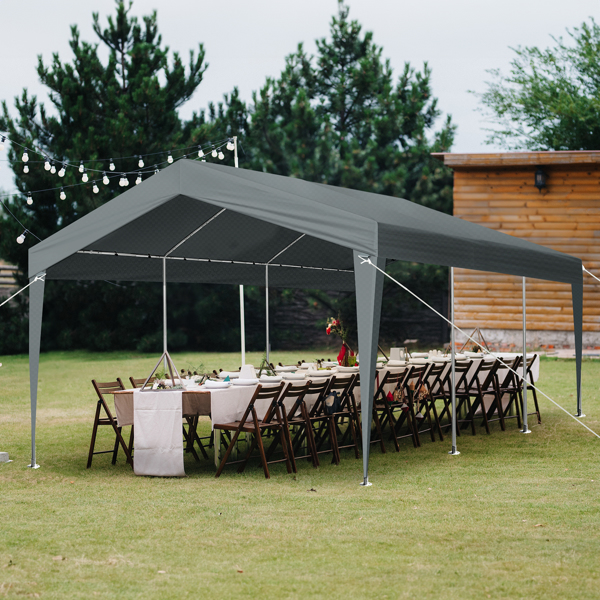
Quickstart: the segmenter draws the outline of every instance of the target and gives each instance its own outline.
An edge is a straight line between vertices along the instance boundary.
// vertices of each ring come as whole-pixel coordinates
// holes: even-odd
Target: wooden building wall
[[[600,277],[600,164],[565,164],[543,165],[544,170],[548,175],[547,187],[540,192],[533,186],[536,158],[530,156],[528,166],[454,167],[454,214],[462,218],[581,258],[585,267]],[[521,278],[461,269],[455,269],[455,315],[458,326],[469,329],[477,326],[488,329],[522,329],[522,287]],[[573,331],[570,285],[527,279],[527,326],[528,330]],[[584,332],[600,332],[600,284],[584,274]]]

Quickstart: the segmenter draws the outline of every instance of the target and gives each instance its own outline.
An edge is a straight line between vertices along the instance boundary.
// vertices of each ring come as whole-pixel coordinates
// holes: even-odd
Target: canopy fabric
[[[166,258],[166,279],[170,282],[193,282],[264,285],[267,268],[270,286],[357,291],[357,312],[361,361],[361,395],[363,399],[363,460],[365,483],[368,465],[372,398],[383,275],[359,258],[366,254],[380,266],[393,259],[467,268],[569,283],[572,287],[577,364],[578,407],[582,401],[580,379],[583,273],[581,259],[435,211],[403,199],[309,182],[294,178],[183,159],[76,221],[29,250],[29,277],[44,273],[47,279],[80,280],[163,281],[162,262]],[[37,374],[43,300],[37,297],[30,307],[30,372]],[[37,397],[37,375],[31,378],[32,425],[32,463],[35,463],[34,420]]]

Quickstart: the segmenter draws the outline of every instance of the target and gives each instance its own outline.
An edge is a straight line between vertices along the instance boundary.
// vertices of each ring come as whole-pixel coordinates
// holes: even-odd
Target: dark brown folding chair
[[[509,368],[505,375],[500,380],[500,375],[497,374],[498,390],[501,401],[502,409],[503,413],[502,417],[504,422],[510,419],[517,419],[518,428],[521,428],[521,402],[522,380],[517,374],[522,360],[522,356],[517,356],[512,361],[503,359],[503,361]],[[498,371],[504,366],[501,364]],[[508,400],[504,399],[508,396]]]
[[[541,424],[541,416],[538,403],[536,388],[529,385],[527,386],[528,394],[532,395],[534,400],[535,412],[528,412],[528,416],[532,416],[535,415],[539,424]],[[534,353],[533,357],[527,358],[526,369],[527,380],[528,384],[534,384],[532,370],[532,366],[538,355]],[[522,378],[519,378],[520,400],[520,405],[522,408]],[[522,356],[519,365],[522,371]],[[516,370],[518,371],[519,366]]]
[[[285,384],[281,382],[277,387],[263,387],[259,384],[248,405],[240,421],[229,423],[214,424],[212,428],[234,433],[231,440],[228,444],[225,454],[216,473],[216,477],[220,476],[235,445],[241,433],[252,434],[252,440],[245,459],[234,461],[228,464],[239,464],[238,473],[243,471],[255,448],[258,447],[260,459],[266,478],[270,478],[268,464],[280,462],[286,462],[287,472],[291,473],[293,469],[290,457],[285,427],[278,399],[282,392]],[[285,458],[268,461],[263,443],[263,435],[272,434],[276,438],[270,443],[281,443]],[[265,400],[271,400],[263,419],[259,420],[254,403]]]
[[[336,393],[338,397],[338,408],[333,412],[330,411],[333,421],[338,457],[340,457],[339,450],[353,448],[356,460],[360,457],[359,442],[359,433],[358,412],[355,408],[354,399],[350,394],[350,390],[354,385],[354,381],[357,375],[350,375],[349,377],[341,376],[333,376],[329,385],[328,394]],[[347,423],[345,430],[341,428]]]
[[[503,432],[505,428],[501,398],[498,388],[497,373],[499,367],[501,363],[497,360],[482,360],[477,371],[477,376],[473,378],[472,387],[472,393],[475,398],[469,414],[467,418],[475,419],[479,413],[483,418],[482,426],[485,426],[487,434],[490,434],[489,423],[499,421]],[[485,401],[485,397],[490,395],[494,397],[489,407],[486,407]],[[492,418],[495,412],[499,416]]]
[[[403,382],[412,368],[408,367],[403,370],[396,373],[388,372],[384,374],[374,395],[373,404],[373,420],[375,424],[375,435],[372,434],[370,444],[379,443],[382,453],[386,452],[384,441],[384,430],[388,424],[391,430],[391,435],[397,452],[400,451],[396,429],[396,421],[393,416],[394,410],[402,410],[402,406],[408,411],[408,405],[404,402],[402,394],[400,400],[394,400],[390,401],[385,392],[386,388],[392,387],[392,394],[398,389],[401,393],[403,389]],[[413,434],[413,444],[415,442]]]
[[[112,382],[98,382],[92,379],[92,384],[97,394],[98,398],[87,464],[87,468],[91,467],[93,456],[97,454],[112,453],[112,465],[116,464],[119,445],[122,447],[125,453],[127,462],[133,467],[133,463],[130,451],[125,442],[121,433],[122,427],[119,427],[115,418],[112,414],[104,395],[109,394],[126,389],[119,377],[117,380]],[[100,426],[111,426],[116,434],[113,450],[95,451],[95,445],[98,428]],[[102,409],[106,416],[101,416]]]

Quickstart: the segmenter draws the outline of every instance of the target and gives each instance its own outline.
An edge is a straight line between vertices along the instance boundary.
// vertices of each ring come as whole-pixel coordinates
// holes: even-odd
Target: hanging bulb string
[[[14,294],[1,303],[0,306],[1,307],[20,294],[33,284],[39,280],[44,281],[45,273],[42,275],[38,275],[28,284],[19,290]]]
[[[78,164],[74,162],[64,162],[58,159],[54,159],[46,152],[34,144],[32,148],[22,144],[13,140],[6,134],[2,134],[5,138],[5,143],[9,142],[13,145],[17,146],[25,152],[34,152],[42,156],[44,160],[38,161],[33,161],[29,159],[27,162],[32,163],[45,162],[45,158],[50,161],[58,162],[74,168],[79,169],[82,164],[97,162],[106,162],[114,159],[110,158],[86,159],[80,160]],[[220,148],[227,145],[232,138],[228,137],[214,142],[208,142],[204,144],[190,146],[171,150],[172,153],[184,152],[187,150],[197,151],[199,148],[211,150],[213,146]],[[152,153],[144,154],[138,154],[122,157],[118,157],[114,160],[120,160],[137,159],[167,154],[170,152],[165,150]]]
[[[149,167],[142,169],[136,169],[129,171],[113,171],[106,175],[110,178],[123,177],[129,175],[136,175],[141,172],[143,174],[153,174],[155,171],[155,167],[160,167],[171,164],[166,160]],[[63,188],[67,189],[84,185],[88,185],[94,181],[85,182],[67,185],[62,185],[50,188],[35,190],[30,193],[34,194],[51,191],[59,190]],[[192,157],[197,151],[200,146],[194,146],[194,152],[182,155],[173,161],[175,161],[186,158]],[[16,194],[23,194],[19,189],[14,191],[6,193],[0,196],[0,198],[9,198]],[[102,178],[107,170],[97,169],[85,169],[90,172],[102,174]],[[75,165],[64,162],[60,162],[61,165],[65,165],[79,169],[79,165]],[[216,149],[226,146],[227,141],[220,146],[215,146]],[[202,156],[202,160],[209,156],[210,152]],[[191,159],[194,160],[201,160],[198,156]],[[44,163],[44,161],[36,161],[39,163]],[[209,149],[212,151],[212,144]],[[29,165],[32,161],[28,161]]]
[[[27,233],[29,233],[34,236],[37,240],[42,241],[39,237],[25,227],[20,221],[12,212],[0,197],[0,203],[3,207],[15,220]]]
[[[369,256],[359,256],[362,264],[369,264],[415,298],[440,317],[456,330],[464,335],[468,339],[481,348],[482,353],[491,355],[510,371],[516,375],[523,382],[523,375],[514,370],[511,366],[507,365],[502,359],[491,352],[481,344],[461,329],[412,291],[372,262]],[[527,386],[533,388],[568,415],[574,420],[598,438],[600,438],[600,435],[591,429],[580,420],[564,408],[531,382],[527,381]],[[526,361],[526,355],[522,359]]]

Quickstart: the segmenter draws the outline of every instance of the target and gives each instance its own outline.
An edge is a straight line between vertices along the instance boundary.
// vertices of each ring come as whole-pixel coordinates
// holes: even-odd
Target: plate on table
[[[286,372],[282,376],[284,380],[305,380],[306,376],[305,372],[297,373],[299,372],[295,373]]]
[[[232,382],[222,381],[218,381],[210,380],[210,379],[205,382],[204,386],[208,389],[224,389],[230,387],[231,383]]]
[[[311,378],[318,378],[329,377],[334,374],[333,373],[332,371],[326,370],[307,370],[306,373],[306,377]]]
[[[389,360],[386,366],[389,367],[403,367],[407,365],[406,361],[396,360]]]
[[[247,378],[239,378],[230,382],[234,385],[241,386],[249,386],[256,385],[260,382],[258,378],[251,378],[253,379]]]
[[[297,366],[289,365],[284,366],[278,365],[276,366],[275,367],[275,371],[284,373],[287,372],[293,372],[299,369],[298,368]]]
[[[236,372],[222,371],[219,374],[219,378],[224,379],[228,376],[231,380],[232,379],[241,377],[239,371]]]
[[[424,365],[429,363],[430,362],[428,359],[421,357],[411,357],[410,363],[413,364],[420,365]]]
[[[322,361],[321,363],[322,367],[336,367],[340,364],[336,361]]]
[[[357,366],[346,367],[344,366],[338,366],[337,368],[337,372],[342,373],[358,373],[359,371],[359,367]]]
[[[316,363],[308,363],[304,362],[303,364],[302,362],[299,368],[300,369],[316,369],[317,365]]]
[[[416,358],[428,358],[429,354],[427,353],[417,352],[413,352],[412,354],[411,352],[411,357]]]
[[[282,376],[277,375],[273,376],[266,375],[262,375],[259,379],[260,383],[278,383],[282,380]]]

